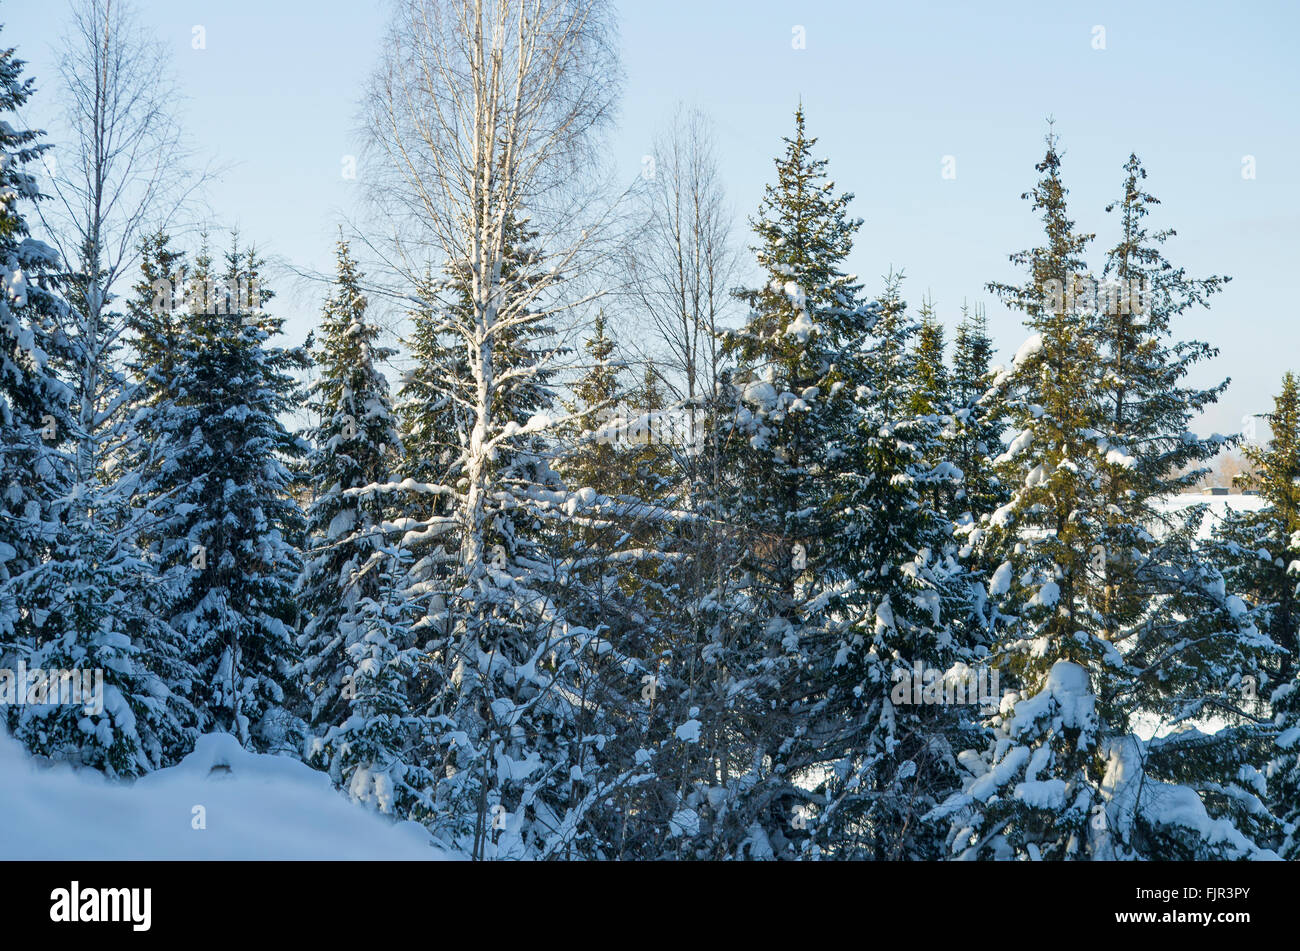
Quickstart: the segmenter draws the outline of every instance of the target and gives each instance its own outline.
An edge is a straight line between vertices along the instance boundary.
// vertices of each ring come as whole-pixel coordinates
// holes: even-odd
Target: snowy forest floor
[[[457,858],[433,846],[427,831],[415,822],[394,823],[345,799],[332,786],[327,776],[290,757],[245,752],[229,734],[201,736],[194,751],[176,766],[153,773],[131,784],[110,781],[92,771],[75,771],[67,765],[48,767],[39,765],[0,728],[0,812],[5,828],[0,837],[0,860],[432,860]]]

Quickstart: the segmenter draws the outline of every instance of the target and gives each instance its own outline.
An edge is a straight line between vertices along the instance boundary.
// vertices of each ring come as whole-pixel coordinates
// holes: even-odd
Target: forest
[[[301,345],[288,339],[259,236],[190,225],[188,201],[204,183],[169,112],[155,54],[118,0],[77,0],[60,75],[30,76],[21,52],[39,38],[0,33],[0,727],[44,767],[65,763],[127,785],[181,762],[207,734],[228,734],[246,752],[301,759],[364,810],[421,824],[441,849],[476,860],[1300,859],[1300,381],[1286,374],[1257,440],[1194,431],[1229,383],[1193,384],[1219,351],[1185,334],[1185,317],[1212,305],[1230,277],[1192,275],[1165,254],[1181,209],[1162,206],[1138,154],[1116,154],[1102,234],[1076,226],[1060,125],[1046,122],[1041,157],[1006,210],[1036,224],[1035,247],[1005,249],[1019,279],[975,288],[1020,316],[1024,341],[1002,365],[981,303],[964,306],[953,330],[900,271],[861,280],[846,263],[864,223],[812,124],[793,96],[762,199],[733,230],[708,115],[682,108],[630,188],[597,175],[620,93],[616,16],[608,0],[400,0],[360,108],[366,139],[365,213],[338,225],[335,270],[321,281],[316,326]],[[1234,450],[1246,461],[1236,478],[1261,504],[1210,518],[1205,505],[1173,505]],[[64,91],[74,136],[52,143],[27,105],[39,81]],[[90,670],[102,681],[94,707],[56,696]]]

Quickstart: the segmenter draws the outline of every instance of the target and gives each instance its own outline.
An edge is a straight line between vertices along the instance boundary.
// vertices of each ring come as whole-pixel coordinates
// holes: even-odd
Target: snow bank
[[[1261,496],[1238,494],[1221,495],[1205,494],[1182,494],[1163,498],[1157,504],[1158,510],[1167,513],[1176,513],[1194,506],[1203,505],[1207,507],[1204,517],[1196,533],[1196,537],[1201,540],[1211,537],[1216,527],[1229,511],[1240,512],[1255,512],[1266,508],[1269,504]]]
[[[175,767],[151,774],[132,784],[110,782],[97,773],[37,765],[15,740],[0,730],[0,860],[174,860],[197,859],[244,860],[392,860],[444,859],[450,857],[432,846],[426,829],[412,822],[395,823],[348,801],[333,788],[327,776],[292,758],[248,753],[228,734],[201,736],[194,751]]]

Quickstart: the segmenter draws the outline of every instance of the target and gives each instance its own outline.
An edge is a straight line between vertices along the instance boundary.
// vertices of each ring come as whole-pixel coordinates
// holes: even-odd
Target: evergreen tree
[[[437,813],[430,823],[436,835],[478,858],[590,854],[599,849],[590,824],[610,794],[599,752],[614,730],[598,722],[606,710],[593,696],[611,677],[616,658],[599,630],[569,616],[568,605],[585,599],[565,558],[561,529],[594,499],[594,491],[568,494],[551,465],[553,450],[543,436],[555,398],[550,382],[556,350],[537,289],[540,275],[550,266],[527,224],[516,219],[507,228],[507,247],[488,313],[477,304],[478,278],[459,262],[451,262],[444,283],[425,289],[419,347],[430,358],[412,372],[402,393],[405,419],[422,422],[405,433],[409,467],[426,466],[430,434],[445,452],[432,469],[435,480],[410,487],[405,545],[417,556],[408,584],[421,614],[414,626],[430,659],[424,703],[418,708],[434,726],[430,752],[446,769],[433,794]]]
[[[957,787],[952,747],[963,742],[966,717],[959,705],[943,703],[932,687],[940,675],[961,680],[976,702],[978,674],[972,674],[973,653],[953,636],[952,619],[966,613],[970,582],[963,575],[943,502],[959,483],[942,438],[947,397],[941,343],[929,304],[918,323],[901,297],[901,275],[890,274],[877,303],[877,318],[865,359],[852,447],[854,464],[834,505],[845,513],[836,529],[840,560],[855,588],[847,600],[853,606],[854,628],[837,646],[828,704],[844,721],[839,758],[826,785],[816,840],[828,854],[846,858],[932,858],[943,843],[919,818]]]
[[[862,304],[859,284],[842,269],[860,221],[846,216],[851,195],[836,195],[798,111],[795,130],[754,223],[765,284],[742,295],[753,311],[744,328],[728,337],[726,351],[739,365],[732,389],[739,405],[722,433],[735,483],[728,516],[745,534],[746,618],[722,670],[744,683],[733,706],[749,745],[732,753],[743,766],[729,820],[746,833],[733,854],[790,856],[821,851],[844,856],[885,855],[880,828],[906,823],[903,780],[916,763],[899,747],[888,699],[891,664],[903,666],[946,647],[939,611],[942,564],[941,527],[921,497],[922,488],[945,475],[924,465],[936,432],[933,418],[912,418],[911,342],[916,332],[893,278],[879,302]],[[876,826],[866,818],[874,811],[888,815]]]
[[[992,459],[1001,452],[1002,419],[996,391],[992,389],[992,358],[994,347],[987,330],[987,321],[982,306],[973,310],[963,303],[962,318],[955,333],[951,385],[954,406],[950,454],[953,462],[962,472],[962,483],[954,494],[953,520],[959,533],[968,532],[1007,500],[1008,494],[999,481]]]
[[[1296,632],[1300,627],[1300,606],[1297,602],[1293,572],[1293,536],[1300,531],[1300,383],[1293,373],[1286,373],[1272,412],[1262,416],[1272,430],[1267,446],[1246,444],[1242,452],[1254,468],[1235,480],[1240,489],[1257,493],[1267,506],[1257,511],[1227,511],[1216,529],[1214,542],[1215,556],[1230,587],[1258,609],[1261,624],[1284,653],[1279,655],[1278,679],[1285,684],[1296,671],[1295,656],[1300,650]]]
[[[725,518],[740,532],[746,617],[738,618],[729,656],[717,656],[718,676],[735,681],[734,726],[746,739],[745,746],[727,750],[735,775],[727,800],[716,805],[709,832],[731,856],[796,856],[808,834],[795,826],[811,798],[797,780],[816,764],[819,753],[804,737],[824,685],[812,666],[835,622],[826,597],[839,579],[823,548],[835,535],[831,504],[848,463],[857,363],[843,359],[843,349],[856,347],[875,314],[859,303],[860,285],[841,269],[860,221],[848,218],[849,194],[836,194],[799,108],[783,157],[776,159],[776,182],[767,186],[753,228],[763,285],[739,295],[751,310],[745,325],[725,338],[723,353],[737,365],[727,388],[734,407],[732,418],[719,420],[731,484]]]
[[[412,645],[413,608],[403,594],[402,577],[407,567],[405,553],[390,544],[384,528],[393,515],[394,469],[403,452],[386,380],[379,365],[396,352],[376,343],[381,330],[367,319],[361,279],[345,241],[339,240],[335,283],[322,315],[320,340],[314,358],[321,375],[311,388],[309,406],[320,422],[308,435],[314,447],[306,463],[313,499],[306,513],[307,552],[296,594],[305,623],[297,642],[303,659],[299,670],[311,705],[310,720],[315,732],[306,758],[327,767],[333,780],[355,799],[372,804],[384,812],[418,820],[428,814],[433,779],[421,765],[423,725],[414,710],[419,701],[420,654]]]
[[[620,416],[618,404],[623,392],[619,379],[621,365],[614,359],[616,348],[614,341],[607,335],[605,314],[602,310],[595,316],[592,334],[583,346],[592,362],[584,374],[572,387],[574,401],[566,404],[566,409],[577,421],[568,428],[566,435],[574,444],[564,460],[561,470],[568,484],[578,487],[591,487],[605,494],[617,494],[625,488],[619,466],[617,444],[624,421]]]
[[[24,64],[11,48],[0,50],[0,132],[0,463],[5,491],[0,492],[0,664],[11,670],[29,661],[38,641],[47,639],[42,630],[53,592],[34,602],[24,590],[45,560],[61,530],[62,504],[70,483],[69,461],[62,451],[75,431],[69,409],[73,393],[57,373],[72,357],[71,344],[59,328],[68,306],[60,295],[62,263],[52,247],[32,237],[27,221],[41,195],[31,167],[48,148],[40,131],[22,127],[16,115],[33,93],[33,79],[22,77]],[[3,711],[12,728],[21,708],[13,705]]]
[[[1121,645],[1131,683],[1121,686],[1112,679],[1101,694],[1105,707],[1124,706],[1130,723],[1139,715],[1154,715],[1179,726],[1209,712],[1228,723],[1210,739],[1196,738],[1194,751],[1183,752],[1186,741],[1168,743],[1147,759],[1148,776],[1193,787],[1213,816],[1224,818],[1259,842],[1269,831],[1252,784],[1239,782],[1260,743],[1243,682],[1258,683],[1262,665],[1279,651],[1203,551],[1194,531],[1201,513],[1179,519],[1165,514],[1164,500],[1186,490],[1205,472],[1205,464],[1231,441],[1219,436],[1199,438],[1190,431],[1198,414],[1215,403],[1229,381],[1205,389],[1185,383],[1197,365],[1218,354],[1208,343],[1177,339],[1177,320],[1194,307],[1207,305],[1228,278],[1192,279],[1165,259],[1162,246],[1174,230],[1150,231],[1146,219],[1158,201],[1142,187],[1147,174],[1134,154],[1126,161],[1122,198],[1106,208],[1119,216],[1120,239],[1108,253],[1096,302],[1102,349],[1096,372],[1102,402],[1100,494],[1106,503],[1104,528],[1091,548],[1099,589],[1092,598],[1104,638]],[[1195,854],[1203,845],[1194,841],[1187,854]]]
[[[206,251],[197,256],[187,289],[188,312],[183,314],[174,377],[159,388],[169,396],[153,470],[146,475],[153,493],[166,496],[168,517],[160,522],[158,555],[169,600],[168,617],[187,642],[186,662],[196,670],[192,697],[202,729],[232,732],[244,745],[268,750],[298,747],[290,733],[301,732],[285,714],[295,652],[293,627],[297,618],[292,589],[300,568],[294,544],[301,531],[301,513],[289,493],[291,478],[285,462],[302,456],[305,446],[279,421],[298,401],[298,387],[290,373],[307,365],[303,352],[268,346],[283,321],[263,310],[271,295],[259,282],[260,259],[232,243],[224,273],[217,277]]]
[[[153,567],[139,543],[147,525],[147,511],[133,504],[138,490],[137,473],[128,467],[131,427],[124,411],[131,389],[116,361],[119,340],[95,336],[85,293],[103,291],[98,281],[76,280],[70,285],[69,304],[82,315],[73,323],[84,331],[73,337],[71,373],[78,412],[72,479],[47,559],[26,578],[21,590],[27,603],[47,605],[31,664],[47,671],[77,671],[76,680],[84,689],[94,671],[95,699],[82,704],[64,704],[25,709],[15,732],[34,752],[128,777],[168,764],[188,750],[193,709],[172,687],[181,645],[175,631],[155,611]],[[108,300],[97,311],[107,326],[119,324]]]
[[[1239,686],[1244,701],[1254,696],[1267,701],[1273,716],[1274,735],[1265,753],[1269,803],[1283,830],[1279,850],[1285,859],[1300,858],[1300,763],[1300,675],[1295,662],[1300,611],[1297,601],[1297,563],[1300,558],[1300,382],[1293,373],[1286,373],[1272,412],[1264,415],[1272,433],[1266,446],[1246,445],[1243,451],[1255,470],[1237,478],[1240,488],[1258,493],[1267,505],[1258,511],[1228,511],[1217,527],[1210,547],[1230,589],[1241,593],[1275,644],[1283,649],[1258,678],[1244,679]],[[1244,746],[1249,737],[1238,731],[1237,740]],[[1238,766],[1249,776],[1248,767]]]
[[[910,409],[914,416],[941,415],[947,411],[950,398],[950,386],[949,373],[945,358],[945,338],[944,327],[937,317],[932,300],[925,298],[919,311],[920,323],[916,333],[916,342],[912,356],[915,378]]]
[[[1134,717],[1145,707],[1180,720],[1206,708],[1194,676],[1210,677],[1212,694],[1261,640],[1218,576],[1194,559],[1187,531],[1175,530],[1156,544],[1127,511],[1108,508],[1107,486],[1123,469],[1149,473],[1152,480],[1128,497],[1133,506],[1151,507],[1169,469],[1161,455],[1186,434],[1187,416],[1144,415],[1146,444],[1124,440],[1113,425],[1117,340],[1092,296],[1075,294],[1087,272],[1082,256],[1092,236],[1078,233],[1067,212],[1056,141],[1050,134],[1039,183],[1027,196],[1043,217],[1046,244],[1011,257],[1029,271],[1025,285],[990,285],[1024,315],[1033,334],[1001,377],[1015,432],[997,464],[1013,496],[972,534],[1000,563],[989,585],[1003,668],[1016,686],[991,722],[995,733],[984,757],[963,757],[967,789],[933,812],[932,818],[953,817],[952,852],[970,857],[1109,858],[1150,855],[1199,857],[1251,855],[1259,849],[1237,830],[1211,836],[1210,801],[1178,766],[1187,756],[1177,743],[1144,745],[1132,733]],[[1129,577],[1151,595],[1147,614],[1114,623],[1106,570],[1114,552],[1104,544],[1122,523],[1144,547],[1142,569]]]

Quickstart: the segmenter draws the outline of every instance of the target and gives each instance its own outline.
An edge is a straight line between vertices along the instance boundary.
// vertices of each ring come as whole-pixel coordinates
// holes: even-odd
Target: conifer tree
[[[1103,544],[1125,516],[1108,507],[1106,485],[1123,469],[1163,476],[1169,471],[1161,455],[1185,436],[1187,416],[1144,416],[1146,443],[1123,442],[1113,426],[1116,337],[1093,296],[1074,292],[1087,277],[1083,254],[1092,236],[1078,233],[1067,212],[1056,141],[1050,134],[1039,183],[1027,196],[1042,215],[1046,244],[1011,257],[1029,272],[1024,285],[989,285],[1024,314],[1032,335],[1000,378],[1015,431],[999,462],[1001,478],[1014,489],[1010,500],[972,533],[1000,563],[989,583],[1000,660],[1014,690],[1003,701],[985,757],[963,757],[969,775],[965,790],[933,812],[931,818],[953,817],[952,853],[970,857],[1113,858],[1149,855],[1198,857],[1255,855],[1259,847],[1228,821],[1218,833],[1208,788],[1185,769],[1186,751],[1176,742],[1144,745],[1132,732],[1136,715],[1144,707],[1180,719],[1205,709],[1204,695],[1227,683],[1248,651],[1265,644],[1218,576],[1193,560],[1187,531],[1174,531],[1156,545],[1134,525],[1130,537],[1144,544],[1142,570],[1130,576],[1151,595],[1147,615],[1111,622],[1106,568],[1114,553]],[[1154,489],[1134,490],[1130,503],[1150,507]],[[1198,688],[1194,672],[1218,682]],[[1184,632],[1181,641],[1166,640],[1171,629]],[[1163,570],[1169,563],[1185,565],[1181,573]],[[1178,298],[1170,286],[1165,302]]]
[[[295,654],[293,586],[300,569],[295,548],[303,517],[289,493],[291,477],[285,463],[303,455],[303,441],[286,430],[279,417],[297,404],[298,387],[290,372],[306,367],[304,354],[267,345],[283,322],[263,309],[272,294],[260,284],[260,260],[234,243],[226,257],[224,273],[216,274],[206,250],[197,257],[188,285],[173,379],[161,387],[169,396],[165,423],[149,479],[158,495],[166,492],[168,517],[160,523],[158,555],[169,600],[168,617],[187,642],[186,661],[195,671],[192,696],[202,730],[229,731],[248,747],[289,750],[301,745],[286,710]]]
[[[61,296],[63,264],[51,246],[32,237],[27,219],[42,196],[31,168],[48,148],[41,131],[25,127],[16,117],[33,92],[34,80],[22,77],[24,64],[11,48],[0,50],[0,164],[0,459],[4,489],[0,496],[0,662],[9,670],[29,661],[38,642],[47,639],[42,630],[52,592],[35,601],[23,590],[31,585],[59,532],[71,473],[64,450],[75,431],[69,409],[73,394],[57,372],[72,359],[71,344],[59,328],[68,305]],[[12,728],[22,707],[13,704],[3,711]]]
[[[927,650],[943,646],[937,573],[946,553],[933,546],[941,530],[916,486],[943,476],[923,464],[937,427],[911,417],[910,344],[916,332],[892,277],[880,301],[864,305],[859,284],[842,269],[861,221],[847,218],[848,195],[836,195],[823,159],[814,158],[801,111],[754,224],[765,285],[743,294],[753,313],[743,328],[728,337],[726,351],[737,363],[735,416],[722,428],[735,481],[729,517],[745,532],[747,623],[723,669],[746,685],[734,707],[751,745],[732,754],[751,764],[741,783],[745,793],[730,807],[747,835],[734,854],[791,856],[828,850],[843,856],[880,855],[882,842],[865,817],[875,808],[890,814],[881,825],[892,825],[906,797],[897,784],[906,755],[881,763],[881,751],[896,746],[888,700],[890,667],[907,644]],[[811,792],[798,781],[816,773],[821,777]]]
[[[942,440],[946,399],[941,345],[930,305],[924,306],[921,322],[911,315],[901,295],[902,275],[890,273],[876,302],[877,317],[865,358],[852,444],[854,464],[835,503],[845,513],[835,531],[854,590],[847,598],[856,624],[837,646],[828,704],[844,721],[839,760],[825,786],[826,803],[817,819],[817,843],[829,854],[844,858],[927,858],[939,854],[941,840],[918,820],[957,786],[951,747],[963,741],[964,719],[960,706],[935,702],[934,678],[951,671],[964,682],[974,656],[952,635],[953,618],[965,614],[969,583],[956,559],[956,546],[942,503],[959,483]],[[977,680],[970,677],[970,702],[977,701]]]
[[[1007,500],[1007,493],[1000,484],[992,461],[1001,451],[1001,412],[996,393],[991,386],[993,380],[991,363],[994,347],[987,330],[987,321],[982,306],[972,310],[963,303],[962,318],[955,333],[951,385],[954,406],[950,453],[953,462],[962,472],[961,484],[955,493],[953,519],[959,533],[966,533]]]
[[[83,691],[91,672],[96,672],[95,703],[53,705],[25,710],[15,734],[36,753],[130,777],[170,763],[188,750],[193,708],[173,687],[181,645],[173,628],[154,611],[156,575],[140,543],[149,513],[133,504],[139,487],[137,472],[127,467],[132,432],[125,410],[131,387],[114,360],[120,343],[114,338],[91,340],[80,334],[71,339],[75,362],[70,369],[78,409],[73,476],[47,559],[26,578],[21,590],[28,603],[44,605],[42,635],[31,658],[32,665],[46,671],[78,671]],[[95,282],[78,280],[71,285],[69,305],[86,315],[85,288],[99,289]],[[107,324],[118,324],[111,300],[100,306],[99,315]],[[76,320],[78,328],[95,322]]]
[[[338,241],[335,282],[324,308],[314,360],[321,374],[312,387],[308,406],[320,422],[308,435],[314,445],[305,470],[313,491],[306,517],[307,547],[296,593],[304,622],[298,641],[313,734],[307,750],[307,761],[321,764],[351,797],[403,818],[422,819],[430,813],[433,779],[420,764],[425,737],[418,713],[421,658],[412,641],[413,608],[404,594],[405,552],[392,544],[385,531],[394,514],[394,472],[403,451],[381,364],[396,352],[378,343],[380,329],[368,321],[361,279],[346,242]]]
[[[1102,695],[1103,703],[1158,716],[1180,726],[1206,711],[1228,722],[1212,739],[1171,740],[1147,759],[1148,775],[1162,780],[1183,783],[1196,790],[1213,816],[1225,818],[1252,839],[1260,840],[1269,833],[1252,784],[1239,781],[1259,742],[1246,684],[1258,683],[1262,669],[1282,648],[1268,637],[1215,566],[1195,535],[1200,512],[1179,519],[1166,514],[1162,501],[1189,488],[1205,470],[1205,464],[1232,441],[1220,436],[1198,437],[1191,430],[1197,415],[1218,400],[1228,381],[1204,389],[1185,383],[1197,365],[1217,355],[1217,350],[1204,342],[1179,339],[1177,320],[1221,291],[1228,278],[1193,279],[1165,259],[1161,246],[1176,233],[1171,228],[1152,232],[1146,220],[1159,201],[1144,190],[1145,169],[1132,153],[1124,166],[1123,196],[1106,209],[1118,213],[1120,238],[1108,254],[1096,301],[1103,350],[1096,371],[1103,403],[1101,493],[1106,502],[1105,528],[1091,550],[1102,577],[1095,604],[1105,638],[1121,645],[1132,684]]]
[[[1300,613],[1297,597],[1297,572],[1300,559],[1300,381],[1289,371],[1284,377],[1272,412],[1263,416],[1272,431],[1267,445],[1245,445],[1244,453],[1255,469],[1238,478],[1239,488],[1257,492],[1267,505],[1258,511],[1228,511],[1217,526],[1210,550],[1230,589],[1239,592],[1251,606],[1260,625],[1283,651],[1265,667],[1260,677],[1245,679],[1240,685],[1244,700],[1254,695],[1268,704],[1258,712],[1272,711],[1274,732],[1265,753],[1268,802],[1282,829],[1278,851],[1289,860],[1300,856],[1300,757],[1300,675],[1295,662]],[[1244,747],[1249,738],[1240,729],[1233,736]],[[1251,750],[1243,751],[1248,763],[1237,767],[1247,772]]]
[[[945,358],[945,338],[944,327],[937,317],[932,300],[927,297],[923,301],[919,312],[920,324],[916,334],[916,341],[912,359],[916,372],[912,397],[911,411],[914,416],[941,415],[947,411],[950,395],[949,371]]]
[[[1256,492],[1267,505],[1258,511],[1227,511],[1218,525],[1214,545],[1216,558],[1232,591],[1238,592],[1259,610],[1260,624],[1284,653],[1279,655],[1278,680],[1285,684],[1296,671],[1295,656],[1300,650],[1296,632],[1300,627],[1300,606],[1297,602],[1293,538],[1300,529],[1300,382],[1292,372],[1285,375],[1272,412],[1262,415],[1272,431],[1267,446],[1246,444],[1242,452],[1254,468],[1236,479],[1239,489]]]
[[[562,471],[568,483],[576,487],[591,487],[605,494],[617,494],[625,488],[618,467],[616,443],[620,434],[619,400],[623,393],[619,379],[621,366],[615,359],[616,345],[608,335],[605,313],[600,310],[594,319],[592,333],[583,346],[591,362],[585,372],[571,388],[575,401],[566,404],[566,410],[577,420],[568,427],[567,436],[575,444],[563,462]]]
[[[426,438],[432,433],[443,450],[427,481],[409,487],[405,544],[417,558],[408,585],[420,608],[415,628],[431,661],[421,714],[437,727],[429,751],[446,767],[433,793],[437,816],[430,822],[436,834],[477,858],[589,854],[600,847],[590,825],[610,795],[599,750],[614,731],[598,722],[606,710],[591,699],[608,679],[595,673],[617,661],[598,629],[570,616],[569,606],[586,598],[565,558],[562,528],[595,499],[594,490],[569,495],[551,465],[554,453],[543,435],[555,397],[550,381],[556,350],[537,288],[549,265],[525,221],[515,220],[506,228],[507,246],[489,315],[470,296],[479,283],[465,265],[451,261],[445,280],[424,290],[418,346],[431,357],[409,375],[402,394],[405,420],[422,422],[404,433],[410,466],[427,464]]]

